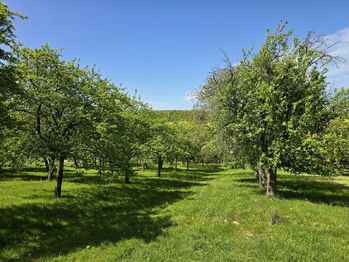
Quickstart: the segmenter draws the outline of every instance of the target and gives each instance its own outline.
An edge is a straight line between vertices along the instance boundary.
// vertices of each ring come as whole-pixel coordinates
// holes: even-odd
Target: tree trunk
[[[48,177],[48,181],[51,181],[53,178],[54,168],[55,160],[53,157],[51,160],[50,158],[49,164]]]
[[[86,169],[91,168],[88,166],[90,166],[89,162],[85,161],[83,161],[83,167]]]
[[[157,173],[158,177],[161,177],[161,175],[162,161],[161,156],[158,156],[158,162]]]
[[[61,190],[63,177],[64,161],[64,157],[60,155],[58,159],[58,165],[56,179],[55,197],[58,198],[62,197],[61,196]]]
[[[126,184],[130,184],[130,181],[129,172],[126,172],[125,175],[125,182]]]
[[[110,159],[109,163],[109,167],[111,172],[112,177],[114,174],[114,165],[112,161]]]
[[[47,172],[49,172],[49,163],[47,159],[48,158],[44,158],[45,167]]]
[[[267,186],[266,195],[268,196],[272,196],[276,195],[277,191],[277,169],[271,168],[268,171],[267,182]]]
[[[261,191],[266,189],[267,176],[266,173],[265,169],[255,169],[255,172],[259,185]]]
[[[177,161],[177,156],[175,159],[175,171],[177,174],[178,170]]]
[[[101,179],[102,177],[102,163],[100,159],[99,160],[99,164],[98,173],[100,177]]]
[[[142,169],[144,172],[147,168],[147,163],[145,161],[142,165]]]
[[[188,157],[186,160],[186,170],[189,171],[189,164],[190,160]]]
[[[79,164],[75,157],[73,157],[73,160],[75,165],[75,169],[78,169],[79,168]]]
[[[129,156],[128,161],[126,168],[125,177],[125,182],[126,184],[130,184],[130,174],[132,173],[131,170],[132,168],[130,164],[131,156],[130,158]]]

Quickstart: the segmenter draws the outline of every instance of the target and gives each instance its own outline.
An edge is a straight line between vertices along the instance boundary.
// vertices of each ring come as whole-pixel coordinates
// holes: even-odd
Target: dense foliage
[[[252,50],[244,53],[243,59],[238,65],[232,66],[228,63],[227,67],[216,71],[210,75],[206,83],[198,94],[199,101],[202,107],[212,113],[217,135],[222,138],[230,149],[231,153],[241,162],[248,164],[255,170],[262,188],[266,187],[267,195],[275,195],[276,189],[277,169],[282,168],[294,172],[308,172],[322,174],[328,174],[334,171],[335,165],[339,160],[341,166],[345,165],[345,160],[336,158],[345,158],[348,149],[346,141],[348,124],[346,118],[335,118],[337,114],[342,114],[343,110],[340,106],[347,105],[337,95],[331,100],[338,105],[331,105],[330,98],[326,92],[326,65],[334,59],[328,53],[327,45],[320,39],[310,34],[304,39],[293,36],[292,31],[286,31],[286,24],[281,24],[275,33],[268,31],[265,42],[256,54],[252,56]]]
[[[13,104],[11,100],[12,97],[17,95],[18,91],[17,86],[15,79],[15,69],[13,65],[14,60],[13,49],[16,48],[16,44],[14,30],[13,21],[16,16],[23,16],[10,10],[6,4],[0,2],[0,124],[1,128],[0,133],[0,146],[3,142],[3,138],[7,130],[6,129],[14,125],[14,119],[11,118],[9,114],[9,110]],[[1,162],[1,156],[0,159]]]

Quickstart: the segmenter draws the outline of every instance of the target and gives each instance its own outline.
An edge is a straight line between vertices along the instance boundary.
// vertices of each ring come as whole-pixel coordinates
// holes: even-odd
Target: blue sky
[[[253,1],[193,0],[128,0],[101,0],[97,1],[83,0],[4,0],[10,7],[26,15],[29,19],[22,21],[16,21],[16,34],[22,43],[33,48],[48,42],[53,48],[64,48],[63,55],[67,60],[78,56],[83,64],[96,65],[104,76],[110,78],[115,84],[122,84],[132,95],[136,88],[143,100],[152,104],[155,109],[189,109],[192,105],[187,92],[198,89],[204,82],[207,75],[214,67],[222,65],[223,56],[221,50],[225,51],[233,62],[240,61],[242,48],[259,47],[264,39],[266,28],[275,28],[281,19],[289,21],[289,27],[295,30],[296,35],[303,36],[310,30],[326,36],[331,41],[342,41],[333,52],[349,60],[349,1],[305,1],[257,0]],[[347,63],[338,68],[331,66],[329,73],[331,83],[336,86],[349,86],[349,67]]]

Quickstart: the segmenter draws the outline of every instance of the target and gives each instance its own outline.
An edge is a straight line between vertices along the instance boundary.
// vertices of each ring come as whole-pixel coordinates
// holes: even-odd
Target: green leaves
[[[324,42],[310,34],[303,40],[293,36],[293,32],[286,29],[286,23],[278,26],[276,33],[268,30],[266,39],[260,50],[253,57],[251,52],[245,52],[240,64],[234,66],[230,65],[211,74],[198,96],[201,103],[212,112],[215,124],[219,127],[217,131],[222,134],[224,139],[229,145],[236,158],[243,159],[252,166],[279,167],[288,168],[295,172],[303,170],[308,163],[304,159],[313,158],[309,155],[315,150],[308,150],[309,146],[306,141],[313,134],[322,134],[326,126],[327,117],[324,66],[332,60],[324,48]],[[302,160],[297,163],[293,161]],[[301,157],[296,157],[298,153]]]

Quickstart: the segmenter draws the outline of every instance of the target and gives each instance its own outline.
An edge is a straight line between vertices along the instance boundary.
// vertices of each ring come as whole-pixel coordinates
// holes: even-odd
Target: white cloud
[[[329,70],[328,73],[329,80],[333,83],[334,87],[343,87],[341,86],[349,87],[349,27],[340,30],[331,34],[324,36],[324,39],[329,43],[327,44],[331,44],[338,43],[330,50],[331,55],[339,57],[347,61],[344,63],[340,62],[336,64],[338,65],[333,64],[328,67]]]
[[[340,56],[349,56],[349,27],[342,29],[332,34],[328,35],[325,36],[325,39],[331,43],[339,42],[333,49],[331,52],[333,55]]]
[[[194,103],[196,99],[195,94],[193,91],[188,91],[183,98],[184,101],[190,102]]]

